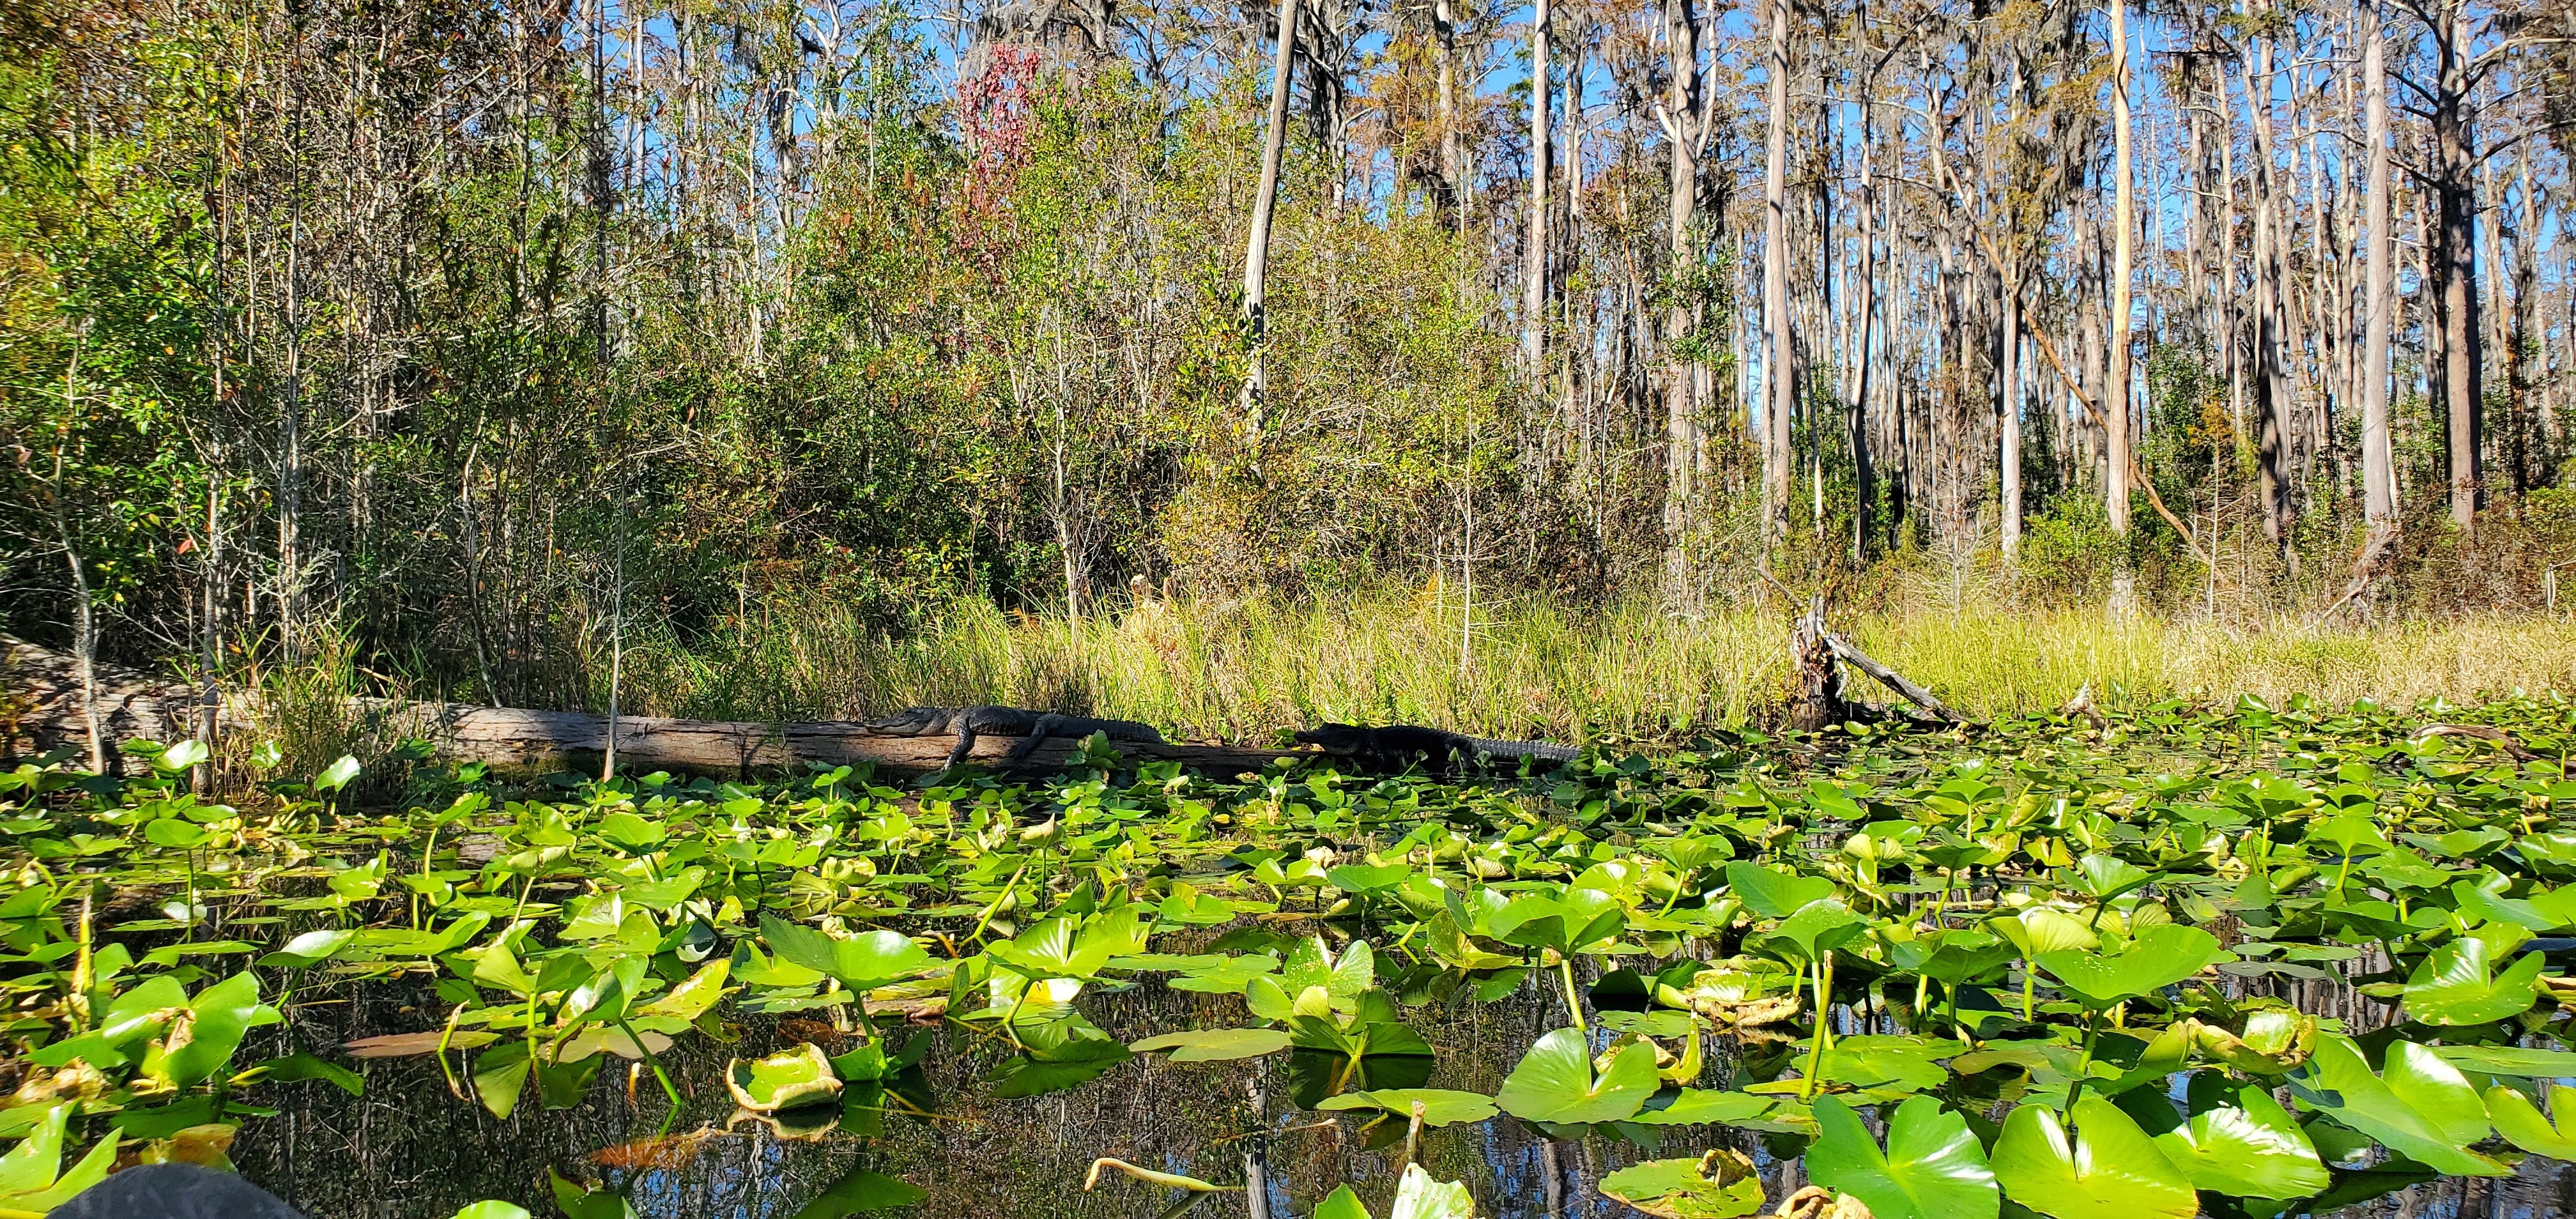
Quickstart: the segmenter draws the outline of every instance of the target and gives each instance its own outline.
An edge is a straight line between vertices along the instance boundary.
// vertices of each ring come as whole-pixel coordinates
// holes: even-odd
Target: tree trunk
[[[1699,260],[1693,234],[1698,184],[1698,138],[1704,128],[1698,121],[1700,79],[1696,15],[1689,0],[1672,0],[1667,14],[1671,105],[1663,118],[1670,153],[1668,206],[1670,274],[1676,288],[1696,271]],[[1698,412],[1694,393],[1696,360],[1686,346],[1692,326],[1692,295],[1676,290],[1667,315],[1666,343],[1669,365],[1665,399],[1665,579],[1668,596],[1680,597],[1689,585],[1688,520],[1697,455]]]
[[[2461,529],[2471,528],[2484,497],[2481,449],[2483,440],[2481,346],[2476,284],[2475,161],[2468,131],[2469,79],[2465,4],[2454,0],[2438,9],[2433,33],[2439,65],[2430,125],[2434,147],[2435,250],[2429,260],[2442,335],[2442,383],[2435,393],[2447,412],[2449,494],[2453,521]]]
[[[1242,288],[1246,340],[1249,351],[1249,367],[1240,405],[1242,433],[1246,442],[1257,446],[1263,433],[1266,398],[1266,322],[1264,282],[1271,229],[1283,153],[1288,104],[1292,87],[1299,0],[1283,0],[1276,46],[1262,166],[1249,232]]]
[[[2131,113],[2127,94],[2128,72],[2126,21],[2127,0],[2112,0],[2112,85],[2115,189],[2113,261],[2109,291],[2110,302],[2109,369],[2102,404],[2105,423],[2105,503],[2109,526],[2115,535],[2127,533],[2129,512],[2128,467],[2129,463],[2132,237],[2136,225],[2133,197]],[[2123,554],[2116,577],[2126,576],[2127,562]]]
[[[1533,395],[1544,397],[1546,311],[1549,297],[1549,182],[1553,172],[1549,114],[1551,90],[1549,52],[1550,0],[1536,0],[1530,35],[1531,77],[1530,147],[1531,159],[1523,254],[1521,357]]]
[[[2006,564],[2016,562],[2022,531],[2021,411],[2018,356],[2021,339],[2019,285],[2009,278],[1999,277],[2003,296],[1997,384],[1999,441],[1999,479],[2001,548]]]
[[[2386,36],[2376,2],[2364,5],[2363,66],[2367,161],[2365,213],[2364,292],[2365,329],[2360,386],[2366,537],[2355,579],[2365,583],[2378,579],[2399,535],[2388,392],[2395,302],[2391,188],[2391,156],[2386,68]]]
[[[1786,147],[1789,0],[1772,0],[1769,51],[1767,61],[1769,107],[1764,194],[1765,204],[1764,324],[1762,364],[1766,392],[1764,509],[1769,536],[1775,543],[1786,536],[1794,491],[1792,414],[1795,392],[1789,367],[1790,325],[1787,294]]]

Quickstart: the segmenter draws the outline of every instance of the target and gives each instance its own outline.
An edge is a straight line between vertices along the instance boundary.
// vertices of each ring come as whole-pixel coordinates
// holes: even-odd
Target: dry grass
[[[1768,724],[1787,690],[1786,609],[1778,604],[1677,618],[1641,602],[1586,609],[1527,599],[1479,607],[1462,665],[1459,598],[1436,587],[1363,599],[1292,604],[1273,601],[1152,601],[1079,621],[1003,613],[980,601],[955,604],[933,629],[900,640],[873,634],[826,611],[773,612],[768,632],[689,647],[650,639],[628,652],[627,706],[637,713],[760,719],[846,718],[917,703],[1003,702],[1142,718],[1185,736],[1255,741],[1321,719],[1428,722],[1493,734],[1666,736],[1694,724]],[[1860,645],[1974,715],[1991,716],[2053,708],[2089,680],[2102,704],[2115,707],[2174,697],[2221,702],[2246,692],[2274,702],[2300,692],[2336,705],[2364,697],[2391,704],[2576,688],[2576,623],[2546,618],[2465,618],[2387,627],[2315,626],[2302,619],[2109,621],[2099,612],[2025,609],[1982,601],[1851,619],[1845,624]]]

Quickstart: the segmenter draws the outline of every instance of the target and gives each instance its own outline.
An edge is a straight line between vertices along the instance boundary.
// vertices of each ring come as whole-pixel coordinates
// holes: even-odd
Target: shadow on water
[[[430,1058],[379,1060],[366,1065],[363,1097],[311,1082],[280,1085],[259,1098],[279,1112],[247,1123],[233,1149],[240,1172],[319,1219],[443,1219],[471,1201],[499,1197],[551,1216],[550,1172],[623,1191],[644,1219],[789,1219],[855,1167],[894,1175],[928,1191],[913,1216],[1153,1218],[1168,1213],[1174,1192],[1112,1175],[1087,1194],[1082,1181],[1101,1155],[1233,1186],[1243,1181],[1248,1087],[1258,1079],[1267,1091],[1269,1215],[1303,1218],[1337,1185],[1349,1181],[1382,1216],[1400,1166],[1401,1130],[1388,1146],[1372,1150],[1357,1117],[1296,1109],[1299,1065],[1284,1058],[1194,1065],[1142,1055],[1074,1088],[1028,1099],[994,1099],[984,1075],[995,1055],[954,1030],[938,1033],[922,1068],[940,1121],[894,1118],[880,1138],[783,1139],[755,1121],[724,1128],[734,1109],[721,1080],[731,1053],[762,1054],[791,1040],[755,1024],[736,1047],[690,1037],[662,1057],[683,1090],[686,1106],[653,1157],[614,1151],[658,1134],[666,1103],[651,1076],[612,1059],[576,1107],[546,1112],[531,1102],[504,1122],[454,1095]],[[1552,1142],[1521,1121],[1505,1117],[1425,1131],[1416,1158],[1439,1179],[1464,1181],[1488,1219],[1637,1216],[1594,1188],[1602,1176],[1637,1161],[1732,1145],[1756,1159],[1774,1204],[1803,1181],[1797,1162],[1771,1159],[1752,1135],[1709,1127],[1670,1128],[1659,1151],[1600,1134],[1578,1142]],[[1562,1022],[1562,1005],[1534,987],[1502,1002],[1414,1008],[1408,1019],[1438,1050],[1426,1084],[1407,1077],[1383,1082],[1493,1093],[1530,1043]],[[2339,1219],[2528,1219],[2576,1213],[2576,1167],[2536,1158],[2503,1180],[2441,1179],[2338,1213]],[[436,1002],[426,987],[346,984],[295,1011],[291,1035],[310,1047],[436,1025]],[[1123,1041],[1183,1027],[1221,1027],[1235,1020],[1225,1001],[1148,984],[1084,999],[1085,1014]],[[1208,1217],[1246,1214],[1240,1194],[1213,1194],[1189,1214]]]

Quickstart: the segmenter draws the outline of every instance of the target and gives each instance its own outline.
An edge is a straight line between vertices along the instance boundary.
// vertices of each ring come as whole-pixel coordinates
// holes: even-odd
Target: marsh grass
[[[1436,585],[1361,598],[1294,603],[1272,600],[1149,600],[1085,618],[1005,612],[978,600],[950,604],[920,633],[889,638],[822,607],[772,611],[763,628],[685,643],[665,634],[629,646],[625,703],[637,714],[760,720],[855,718],[907,705],[994,702],[1145,719],[1180,737],[1260,742],[1321,719],[1432,723],[1485,734],[1675,738],[1696,725],[1773,726],[1788,689],[1788,605],[1778,598],[1697,616],[1672,615],[1641,601],[1585,609],[1533,597],[1479,604],[1462,665],[1460,599]],[[1989,717],[2056,708],[2088,681],[2101,705],[2128,708],[2168,697],[2219,703],[2247,693],[2276,703],[2298,693],[2335,705],[2363,697],[2405,706],[2438,696],[2459,703],[2512,692],[2576,691],[2576,623],[2543,617],[2466,618],[2359,628],[2285,616],[2235,620],[2135,618],[2114,622],[2099,611],[2029,608],[1986,598],[1842,618],[1859,645],[1974,716]]]

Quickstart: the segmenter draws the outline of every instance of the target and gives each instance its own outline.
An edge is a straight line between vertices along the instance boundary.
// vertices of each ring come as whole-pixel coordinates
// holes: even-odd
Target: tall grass
[[[972,600],[951,605],[927,631],[892,639],[826,607],[776,608],[762,629],[685,642],[667,634],[629,644],[624,701],[632,713],[757,720],[854,718],[907,705],[994,702],[1144,719],[1182,737],[1256,741],[1321,719],[1427,722],[1492,735],[1671,737],[1693,725],[1760,726],[1776,722],[1788,689],[1788,608],[1778,600],[1685,618],[1640,601],[1584,608],[1528,598],[1479,606],[1463,648],[1459,598],[1437,587],[1343,600],[1146,600],[1113,614],[1028,616]],[[2173,696],[2218,702],[2246,692],[2275,702],[2298,692],[2335,704],[2363,697],[2403,705],[2438,696],[2461,702],[2514,691],[2576,691],[2576,624],[2548,617],[2470,618],[2359,628],[2286,617],[2245,620],[2107,618],[2098,611],[2035,609],[1985,601],[1850,617],[1841,624],[1864,649],[1981,718],[2056,707],[2089,681],[2099,703],[2118,708]]]

